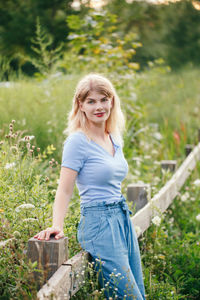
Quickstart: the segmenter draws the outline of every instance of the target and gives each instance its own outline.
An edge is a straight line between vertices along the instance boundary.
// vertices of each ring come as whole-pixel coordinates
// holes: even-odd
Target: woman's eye
[[[94,100],[90,100],[89,99],[88,104],[93,104],[94,102]]]
[[[103,98],[102,101],[104,102],[108,101],[108,98]]]

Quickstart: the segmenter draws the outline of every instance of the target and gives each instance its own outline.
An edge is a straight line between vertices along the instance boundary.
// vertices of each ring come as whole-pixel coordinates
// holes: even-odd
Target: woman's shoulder
[[[80,145],[81,144],[86,143],[87,140],[86,137],[83,132],[79,131],[75,131],[77,132],[74,132],[68,135],[69,136],[65,139],[64,144],[68,143],[72,143],[76,145]]]

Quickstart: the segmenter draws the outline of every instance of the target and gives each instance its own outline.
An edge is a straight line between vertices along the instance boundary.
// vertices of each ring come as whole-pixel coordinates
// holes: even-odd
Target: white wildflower
[[[134,171],[135,175],[140,176],[140,174],[141,174],[139,170],[135,169]]]
[[[156,176],[153,178],[154,184],[158,184],[160,182],[161,178],[157,176]]]
[[[157,226],[159,226],[161,222],[161,218],[159,216],[155,216],[152,220],[153,221],[151,222]]]
[[[138,100],[137,99],[137,94],[133,92],[131,92],[131,99],[134,101]]]
[[[4,247],[10,242],[14,239],[12,238],[8,239],[4,241],[1,241],[0,243],[0,247]]]
[[[22,221],[25,222],[35,222],[37,220],[34,218],[26,218]]]
[[[153,149],[151,152],[151,154],[156,155],[159,153],[156,149]]]
[[[196,185],[194,186],[200,187],[200,179],[196,179],[193,183],[193,185]]]
[[[24,203],[26,204],[23,204],[19,206],[15,209],[16,212],[20,212],[18,211],[25,209],[31,209],[36,207],[34,205],[29,203]]]
[[[141,230],[140,226],[134,226],[136,233],[138,236],[140,235],[142,231]]]
[[[145,159],[149,160],[150,158],[151,160],[151,156],[149,155],[145,155],[144,158]]]
[[[199,221],[200,221],[200,215],[199,213],[196,217],[196,220]]]
[[[181,201],[184,202],[190,197],[190,194],[187,192],[186,192],[182,195],[181,196]]]
[[[17,164],[14,162],[12,163],[6,163],[5,168],[5,169],[9,169],[15,166]]]
[[[156,139],[160,141],[163,137],[162,137],[161,133],[157,132],[155,132],[155,134],[154,132],[152,136]]]

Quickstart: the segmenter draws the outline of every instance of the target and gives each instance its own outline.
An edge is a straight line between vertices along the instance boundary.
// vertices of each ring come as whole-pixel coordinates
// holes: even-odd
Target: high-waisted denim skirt
[[[118,299],[134,299],[141,300],[145,299],[145,291],[143,279],[139,245],[134,227],[130,219],[130,212],[123,196],[122,196],[121,201],[112,203],[100,202],[95,202],[91,204],[81,204],[81,217],[78,228],[78,240],[84,250],[90,253],[95,264],[96,269],[103,275],[99,277],[101,286],[105,288],[105,295],[107,299],[110,297],[114,297]]]

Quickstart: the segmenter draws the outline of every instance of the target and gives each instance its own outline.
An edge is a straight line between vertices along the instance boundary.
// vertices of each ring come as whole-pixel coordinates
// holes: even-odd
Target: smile
[[[104,113],[100,113],[94,114],[98,117],[101,117],[106,113],[102,112]]]

